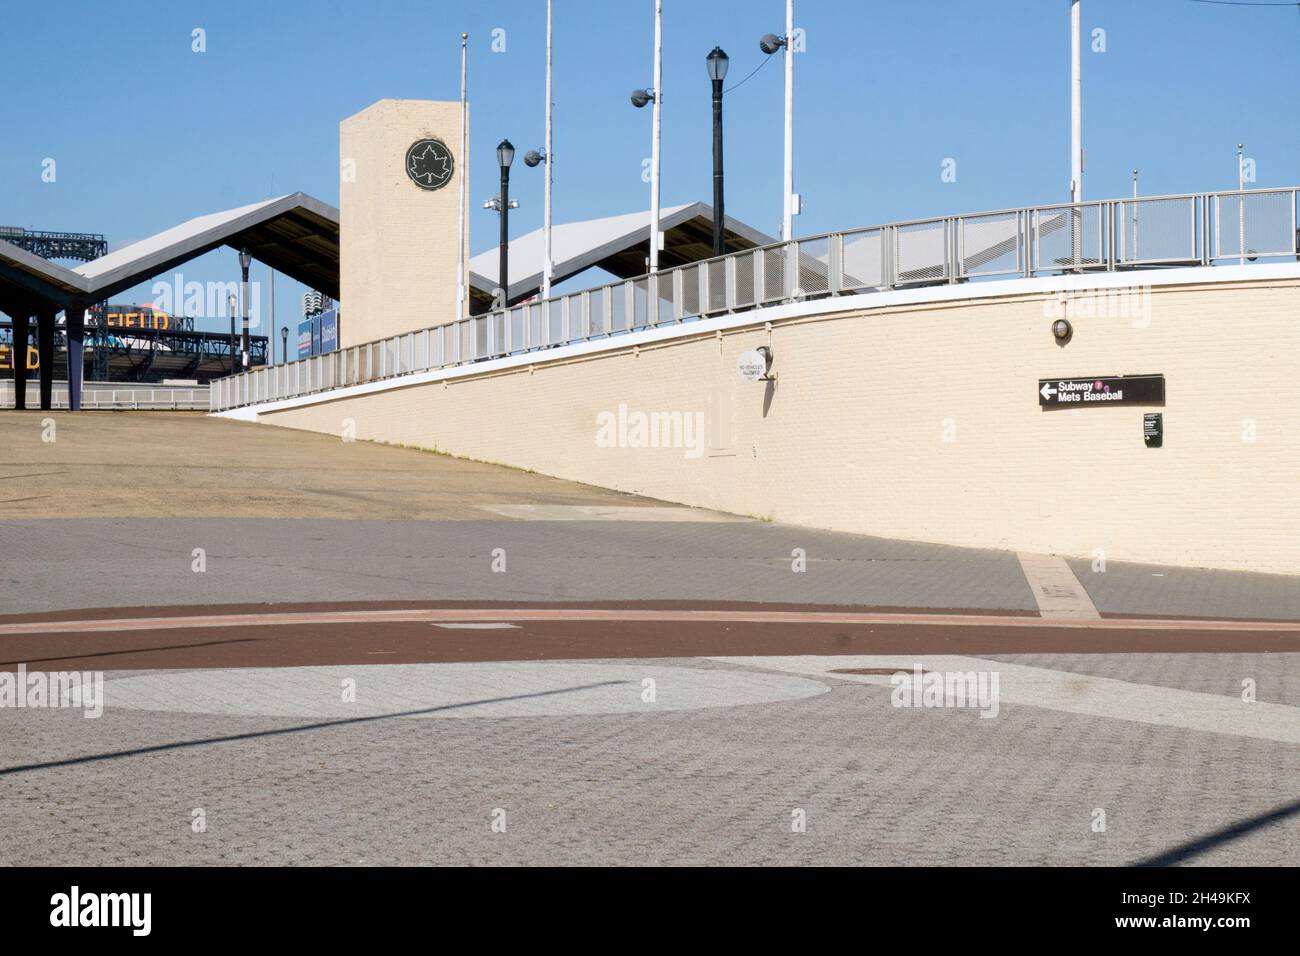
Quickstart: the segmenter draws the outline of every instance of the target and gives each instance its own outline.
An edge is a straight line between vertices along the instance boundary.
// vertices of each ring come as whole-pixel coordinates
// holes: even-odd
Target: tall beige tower
[[[458,209],[461,177],[467,170],[460,154],[461,119],[459,102],[383,99],[340,123],[340,348],[451,321],[456,317]],[[468,224],[464,262],[468,263]]]

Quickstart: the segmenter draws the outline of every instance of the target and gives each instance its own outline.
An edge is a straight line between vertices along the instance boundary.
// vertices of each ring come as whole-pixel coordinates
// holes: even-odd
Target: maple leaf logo
[[[435,142],[426,142],[413,149],[409,154],[408,173],[414,181],[428,188],[436,188],[443,185],[450,179],[452,172],[450,155],[445,148]]]

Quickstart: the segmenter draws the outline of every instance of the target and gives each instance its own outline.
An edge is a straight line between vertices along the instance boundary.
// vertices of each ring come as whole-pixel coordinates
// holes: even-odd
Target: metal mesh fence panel
[[[895,233],[896,243],[894,251],[896,281],[901,284],[938,281],[948,278],[947,231],[946,219],[899,225]]]
[[[1197,239],[1199,229],[1198,203],[1194,196],[1168,199],[1141,199],[1120,201],[1115,207],[1116,257],[1119,264],[1150,263],[1187,263],[1200,261]]]
[[[798,285],[794,293],[796,297],[821,295],[830,292],[829,266],[830,258],[830,241],[826,238],[797,242],[792,245],[798,266]]]
[[[842,241],[842,271],[841,288],[847,290],[877,288],[886,284],[883,275],[882,229],[873,229],[864,231],[844,234]]]
[[[1249,261],[1262,257],[1285,255],[1290,256],[1296,253],[1296,232],[1294,194],[1291,190],[1271,191],[1216,196],[1215,225],[1215,258],[1240,258]]]
[[[764,275],[763,302],[770,302],[779,301],[786,298],[786,255],[785,246],[763,249],[763,269]]]
[[[959,275],[965,277],[1017,274],[1023,271],[1024,232],[1023,227],[1023,214],[1017,211],[962,217],[957,220],[957,235],[959,259]]]

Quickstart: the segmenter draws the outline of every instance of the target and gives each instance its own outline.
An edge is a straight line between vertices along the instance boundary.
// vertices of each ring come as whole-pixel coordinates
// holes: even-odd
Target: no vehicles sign
[[[1039,405],[1044,408],[1065,407],[1073,408],[1133,404],[1163,404],[1165,399],[1165,383],[1163,375],[1139,375],[1081,378],[1039,379],[1038,384]]]

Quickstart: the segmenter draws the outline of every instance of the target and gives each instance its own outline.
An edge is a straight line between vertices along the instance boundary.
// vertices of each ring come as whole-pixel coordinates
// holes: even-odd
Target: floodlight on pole
[[[798,196],[794,193],[793,176],[794,149],[793,144],[794,80],[793,70],[794,66],[793,47],[794,27],[793,0],[786,0],[786,23],[784,36],[768,33],[759,40],[760,50],[767,55],[772,55],[781,49],[785,49],[785,76],[784,157],[782,241],[792,240],[792,217],[799,213],[801,204]]]
[[[649,89],[635,89],[630,96],[631,105],[639,109],[650,103],[654,104],[652,112],[652,141],[650,179],[651,204],[648,271],[652,274],[658,272],[660,244],[660,168],[662,57],[662,0],[655,0],[655,17],[653,63],[653,87]]]

